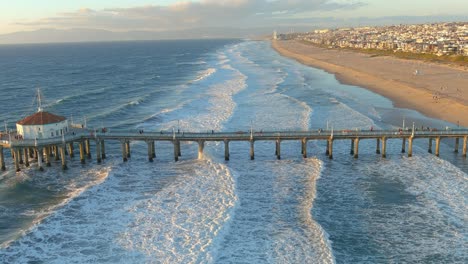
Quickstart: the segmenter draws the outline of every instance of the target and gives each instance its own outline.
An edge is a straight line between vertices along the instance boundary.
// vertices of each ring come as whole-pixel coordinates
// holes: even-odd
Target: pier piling
[[[99,165],[102,161],[101,148],[101,144],[99,139],[96,139],[95,143],[96,145],[96,160]]]
[[[203,159],[204,143],[204,141],[200,140],[202,141],[198,141],[198,158],[199,160]]]
[[[455,138],[455,140],[454,153],[458,153],[459,151],[459,138]]]
[[[91,140],[87,139],[85,141],[85,147],[86,155],[88,159],[91,159],[91,152],[90,145],[90,141]]]
[[[254,140],[250,140],[250,159],[253,160],[254,160],[255,155],[254,152]]]
[[[22,152],[21,148],[19,148],[17,149],[17,153],[19,160],[19,164],[24,164],[22,153]]]
[[[80,160],[81,164],[85,164],[85,158],[84,143],[82,140],[80,143],[79,141],[79,148],[80,156]]]
[[[351,140],[350,155],[354,155],[354,139],[351,139]]]
[[[62,146],[58,147],[60,154],[61,162],[62,166],[62,170],[66,170],[68,169],[67,167],[66,160],[66,156],[65,149],[66,151],[66,146],[64,143]]]
[[[359,138],[355,138],[354,147],[354,158],[357,159],[359,154]]]
[[[462,153],[463,157],[465,157],[466,159],[467,153],[467,146],[468,136],[465,136],[463,142],[463,146]]]
[[[1,171],[5,171],[6,170],[5,161],[4,157],[3,146],[0,146],[0,169]]]
[[[74,149],[73,142],[72,142],[68,144],[69,153],[69,157],[72,158],[74,157]]]
[[[101,139],[100,141],[101,147],[101,157],[102,159],[106,159],[105,143],[104,140]]]
[[[152,144],[154,144],[154,141],[147,141],[148,149],[148,160],[149,162],[153,162],[154,161],[153,158],[152,148]]]
[[[45,155],[43,156],[47,157],[45,159],[46,167],[50,167],[51,166],[50,159],[50,154],[51,148],[49,147],[45,147],[43,151],[44,153],[45,151]]]
[[[305,137],[302,141],[302,150],[303,158],[307,158],[307,140]]]
[[[37,148],[36,152],[38,156],[37,160],[38,162],[38,167],[39,171],[43,171],[44,170],[42,165],[43,159],[43,152],[44,152],[43,148]]]
[[[59,151],[59,147],[57,146],[53,146],[54,152],[55,161],[58,161],[60,159],[59,155],[60,155]]]
[[[402,141],[402,146],[401,153],[405,153],[406,143],[406,138],[403,138]]]
[[[229,146],[229,140],[224,140],[225,150],[225,161],[229,161],[230,157]]]
[[[122,155],[123,162],[127,162],[128,160],[128,156],[127,152],[126,141],[122,141],[121,143],[121,147]]]
[[[432,138],[429,138],[428,141],[429,142],[428,145],[428,153],[431,153],[432,155]]]
[[[408,157],[412,157],[413,149],[413,137],[409,137],[408,140]]]
[[[130,141],[126,141],[125,144],[125,146],[127,158],[130,158],[131,156],[131,154]]]
[[[386,147],[387,139],[386,137],[382,137],[381,141],[382,143],[382,158],[386,158]]]
[[[178,151],[177,146],[177,142],[175,141],[173,141],[174,149],[174,159],[176,163],[179,159]]]
[[[438,158],[440,153],[440,151],[439,153],[440,147],[440,139],[442,138],[438,137],[436,139],[436,147],[435,154]]]
[[[381,154],[380,147],[380,139],[376,139],[376,154]]]
[[[26,167],[29,167],[30,165],[29,161],[29,157],[28,148],[24,148],[23,152],[24,156],[24,163]]]
[[[276,145],[276,155],[278,160],[282,159],[281,158],[281,142],[279,139],[275,141]]]
[[[20,150],[19,149],[15,149],[17,150],[14,150],[15,155],[14,156],[14,157],[15,168],[16,172],[22,171],[20,169],[20,152],[19,154]]]
[[[153,141],[151,141],[150,144],[151,150],[151,154],[152,158],[156,158],[155,146],[155,142]]]
[[[331,139],[328,139],[329,151],[329,159],[333,159],[333,138],[329,138]]]

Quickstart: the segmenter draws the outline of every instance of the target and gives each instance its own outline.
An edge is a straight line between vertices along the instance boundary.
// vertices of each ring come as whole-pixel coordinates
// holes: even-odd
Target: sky
[[[326,21],[338,20],[358,20],[364,18],[373,18],[376,22],[380,17],[421,16],[459,16],[468,16],[468,0],[197,0],[152,0],[46,0],[42,1],[34,0],[0,0],[0,34],[22,31],[29,31],[43,28],[64,29],[78,28],[101,29],[119,32],[142,30],[147,31],[170,31],[194,28],[211,27],[236,27],[243,28],[306,25],[321,21],[321,25],[326,25]]]

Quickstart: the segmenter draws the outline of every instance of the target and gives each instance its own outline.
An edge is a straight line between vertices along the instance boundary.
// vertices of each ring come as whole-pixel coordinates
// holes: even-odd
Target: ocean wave
[[[198,76],[193,80],[189,82],[189,84],[202,81],[202,80],[206,79],[215,73],[216,73],[217,70],[214,68],[210,68],[203,71],[199,72]]]
[[[207,62],[202,60],[198,61],[188,62],[179,62],[175,64],[177,65],[200,65],[207,64]]]

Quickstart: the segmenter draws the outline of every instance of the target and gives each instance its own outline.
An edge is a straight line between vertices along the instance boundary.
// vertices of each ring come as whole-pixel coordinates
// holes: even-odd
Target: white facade
[[[17,129],[17,133],[25,139],[44,139],[60,137],[65,134],[69,131],[69,127],[68,120],[65,120],[60,122],[41,125],[24,125],[16,124]]]

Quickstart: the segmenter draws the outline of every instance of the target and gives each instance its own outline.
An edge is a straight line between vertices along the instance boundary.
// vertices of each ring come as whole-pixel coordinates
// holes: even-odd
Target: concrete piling
[[[54,152],[55,161],[58,161],[60,158],[59,147],[57,146],[53,146]]]
[[[386,158],[386,147],[387,139],[386,137],[382,137],[381,141],[382,143],[382,148],[381,155],[382,153],[382,158]]]
[[[181,156],[181,142],[179,141],[177,141],[177,153],[180,158]]]
[[[131,154],[130,141],[126,141],[125,144],[127,158],[130,158],[131,156]]]
[[[51,148],[49,147],[45,147],[43,151],[44,153],[45,151],[45,155],[43,156],[47,157],[45,159],[46,167],[50,167],[51,165],[50,158],[50,154]]]
[[[428,153],[432,153],[432,138],[429,138],[428,141],[429,142],[428,149]]]
[[[436,140],[436,147],[435,154],[438,158],[439,157],[440,151],[440,137],[437,137]]]
[[[26,167],[29,167],[30,166],[29,161],[29,153],[28,148],[24,148],[23,153],[24,151],[23,155],[24,153],[24,163]]]
[[[307,140],[305,137],[302,141],[301,148],[302,146],[302,152],[303,158],[307,158]]]
[[[67,169],[66,158],[66,146],[64,143],[62,146],[58,147],[60,154],[61,162],[62,166],[62,170],[67,170],[68,168]]]
[[[405,152],[406,146],[406,138],[403,138],[402,141],[402,146],[401,153],[405,153],[406,151]]]
[[[454,153],[458,153],[459,151],[459,138],[455,138],[455,140]]]
[[[463,146],[462,153],[463,157],[465,157],[466,159],[467,153],[467,146],[468,136],[465,136],[463,142]]]
[[[122,155],[123,162],[127,162],[128,161],[127,146],[126,148],[127,143],[126,145],[127,142],[126,141],[122,141],[121,143],[121,147]]]
[[[329,138],[331,139],[328,139],[329,151],[329,159],[333,159],[333,138]]]
[[[330,151],[329,150],[329,143],[327,139],[326,144],[326,150],[325,155],[328,156],[329,156]]]
[[[277,140],[275,141],[276,145],[276,155],[278,160],[282,159],[281,158],[281,141],[279,140]]]
[[[17,172],[21,171],[20,166],[20,152],[19,154],[20,150],[19,149],[15,149],[14,152],[15,153],[14,158],[15,168],[16,172]]]
[[[225,161],[229,161],[230,157],[229,144],[229,140],[224,140],[225,150]]]
[[[381,154],[380,147],[380,139],[376,139],[376,154]]]
[[[203,159],[204,143],[204,141],[198,141],[198,158],[199,160]]]
[[[104,140],[99,141],[101,142],[101,153],[102,155],[101,154],[102,159],[106,159],[105,143]]]
[[[22,149],[20,148],[17,149],[17,153],[19,160],[19,164],[24,164],[22,152]]]
[[[149,162],[153,162],[154,161],[153,158],[152,148],[152,144],[154,144],[154,141],[147,141],[148,149],[148,160]]]
[[[255,155],[254,152],[254,140],[250,140],[250,159],[253,160],[254,160]]]
[[[413,137],[409,137],[408,140],[408,157],[412,157],[413,147]]]
[[[179,158],[177,146],[177,142],[175,141],[173,141],[174,149],[174,158],[175,162],[177,162]]]
[[[96,160],[99,165],[102,161],[101,148],[101,144],[99,139],[96,139],[95,143],[96,145]]]
[[[355,138],[354,143],[354,158],[356,158],[357,160],[359,153],[359,138]]]
[[[85,158],[84,143],[82,140],[80,143],[79,141],[79,148],[80,156],[80,160],[81,164],[85,164]]]
[[[91,156],[90,141],[91,140],[87,139],[85,141],[85,149],[87,158],[89,159],[93,158]]]
[[[38,167],[39,171],[43,171],[44,170],[42,165],[43,159],[43,148],[37,148],[36,152],[38,156],[37,160],[38,162]]]
[[[0,146],[0,169],[1,171],[5,171],[6,170],[5,161],[4,157],[3,146]]]
[[[354,139],[351,139],[351,140],[350,155],[354,155]]]
[[[69,157],[72,158],[74,157],[74,149],[73,142],[70,142],[68,145],[69,153]]]
[[[155,146],[155,142],[153,141],[151,141],[150,144],[151,150],[151,154],[152,158],[156,158]]]

